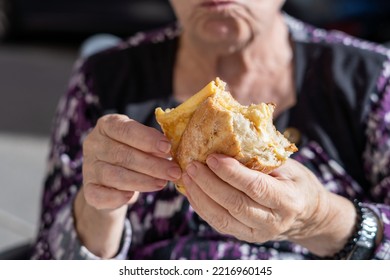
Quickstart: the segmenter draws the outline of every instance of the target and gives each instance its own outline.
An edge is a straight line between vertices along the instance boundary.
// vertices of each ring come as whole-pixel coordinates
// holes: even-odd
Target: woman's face
[[[273,23],[285,0],[171,0],[171,3],[184,30],[194,43],[200,43],[207,46],[217,45],[233,48],[238,48],[242,45],[246,45],[257,36],[266,33]]]

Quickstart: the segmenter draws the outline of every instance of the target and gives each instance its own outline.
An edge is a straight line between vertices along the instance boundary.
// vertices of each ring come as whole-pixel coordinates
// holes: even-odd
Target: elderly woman
[[[43,200],[42,220],[34,255],[36,259],[65,258],[82,259],[111,258],[126,259],[301,259],[324,258],[355,259],[388,259],[390,242],[390,52],[385,48],[336,32],[327,32],[304,24],[280,12],[283,0],[238,0],[234,1],[200,0],[171,0],[179,24],[156,31],[138,34],[115,47],[78,62],[69,90],[60,103],[55,123]],[[281,167],[268,175],[246,168],[232,158],[217,154],[210,155],[205,165],[195,161],[182,171],[170,157],[171,144],[160,131],[153,114],[156,107],[171,108],[184,101],[217,76],[227,82],[231,93],[242,104],[269,102],[276,103],[275,126],[291,135],[299,151]],[[175,190],[173,182],[180,179],[185,182],[187,195],[183,196]]]

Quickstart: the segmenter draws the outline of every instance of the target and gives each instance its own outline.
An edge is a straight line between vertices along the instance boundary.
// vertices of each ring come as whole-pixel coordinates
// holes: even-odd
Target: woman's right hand
[[[83,185],[76,198],[75,205],[76,228],[83,243],[92,253],[106,258],[114,256],[117,252],[119,245],[126,213],[127,205],[135,202],[140,192],[148,192],[162,190],[169,180],[175,181],[181,177],[181,169],[176,163],[170,160],[170,143],[164,135],[155,129],[143,125],[123,115],[114,114],[105,116],[99,119],[96,126],[86,138],[83,144]]]
[[[181,169],[176,163],[170,160],[170,143],[164,135],[155,129],[143,125],[123,115],[107,115],[98,120],[97,125],[86,138],[83,145],[83,191],[87,203],[97,209],[115,209],[134,200],[138,192],[148,192],[160,190],[166,185],[169,180],[177,180],[181,175]]]

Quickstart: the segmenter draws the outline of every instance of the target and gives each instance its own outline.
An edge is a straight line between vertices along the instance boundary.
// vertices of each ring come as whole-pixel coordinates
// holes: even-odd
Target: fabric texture
[[[319,179],[326,189],[352,200],[358,199],[364,202],[377,213],[384,225],[384,238],[376,250],[374,259],[390,259],[390,51],[385,47],[357,39],[340,32],[318,29],[285,15],[294,47],[297,105],[279,116],[274,123],[280,131],[293,127],[300,132],[301,138],[297,145],[299,150],[293,157],[309,168]],[[41,222],[33,259],[77,258],[92,259],[98,258],[81,245],[73,224],[72,207],[73,199],[82,183],[82,141],[101,116],[110,113],[121,113],[147,125],[159,128],[154,117],[155,107],[170,108],[179,105],[172,96],[172,74],[180,29],[177,25],[147,33],[140,33],[108,50],[77,62],[66,95],[61,99],[53,126],[53,131],[42,205]],[[173,184],[169,184],[163,191],[142,194],[136,204],[129,208],[121,249],[116,258],[141,259],[311,259],[312,255],[304,247],[288,242],[269,242],[262,244],[250,244],[216,232],[194,212],[186,199],[175,190]]]

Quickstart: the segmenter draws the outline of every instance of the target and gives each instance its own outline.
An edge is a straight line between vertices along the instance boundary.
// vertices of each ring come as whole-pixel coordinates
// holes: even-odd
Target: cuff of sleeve
[[[374,211],[377,216],[381,222],[382,224],[381,232],[379,234],[383,235],[382,236],[381,240],[377,246],[375,252],[374,259],[380,259],[384,260],[386,259],[390,259],[390,207],[386,205],[380,204],[365,204],[365,206],[370,208],[373,212]]]
[[[54,258],[58,260],[100,260],[101,258],[90,252],[81,242],[76,231],[74,221],[72,204],[68,204],[60,210],[55,221],[49,231],[49,241],[51,252]],[[130,247],[132,232],[130,223],[128,219],[126,219],[119,251],[117,255],[113,259],[123,260],[126,259]]]

